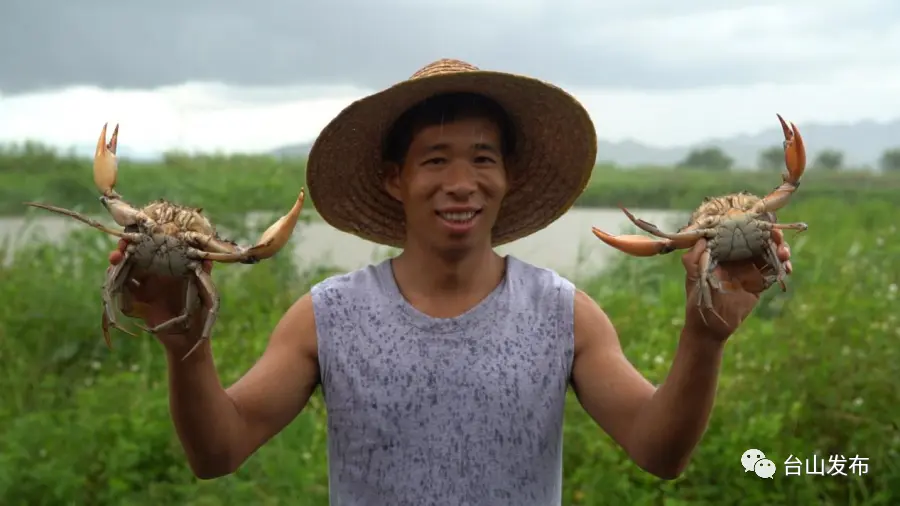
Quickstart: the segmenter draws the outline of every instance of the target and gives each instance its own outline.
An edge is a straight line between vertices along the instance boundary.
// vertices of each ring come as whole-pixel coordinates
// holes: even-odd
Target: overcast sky
[[[4,0],[0,6],[0,142],[37,139],[57,145],[91,144],[104,121],[122,121],[122,143],[139,152],[174,148],[255,151],[311,140],[331,117],[355,98],[406,77],[426,63],[442,57],[460,58],[484,68],[524,73],[555,82],[573,92],[588,108],[602,137],[612,140],[632,138],[655,145],[674,145],[777,126],[776,111],[799,123],[900,118],[900,3],[888,0],[755,0],[652,0],[624,2],[593,0],[392,0],[379,1],[345,0],[263,1],[213,0],[134,2],[101,0]]]

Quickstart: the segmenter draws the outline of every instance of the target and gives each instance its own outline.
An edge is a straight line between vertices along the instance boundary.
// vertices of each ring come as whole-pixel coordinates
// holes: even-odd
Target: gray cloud
[[[483,2],[460,0],[437,5],[438,1],[291,0],[211,0],[134,2],[87,0],[5,0],[0,8],[0,92],[16,93],[75,84],[91,84],[106,87],[149,87],[178,84],[187,80],[218,81],[236,85],[335,84],[380,87],[407,76],[425,63],[441,57],[462,58],[481,67],[518,71],[569,85],[606,86],[652,89],[799,79],[823,71],[816,61],[785,62],[784,58],[763,66],[766,55],[749,55],[739,61],[729,58],[682,59],[677,65],[663,65],[631,43],[632,39],[662,36],[652,33],[623,33],[621,27],[633,21],[653,17],[659,19],[726,8],[729,1],[700,0],[676,2],[655,0],[630,7],[626,5],[597,6],[593,2],[538,0]],[[883,13],[872,12],[850,22],[871,23],[884,19]],[[825,38],[836,35],[831,27],[816,26]]]

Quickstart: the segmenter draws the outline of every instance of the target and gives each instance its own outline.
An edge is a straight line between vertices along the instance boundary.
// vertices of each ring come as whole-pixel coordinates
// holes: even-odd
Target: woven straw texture
[[[307,169],[307,187],[316,209],[326,222],[338,229],[380,244],[402,248],[405,234],[405,221],[402,205],[386,192],[382,164],[382,144],[389,129],[403,112],[424,99],[447,92],[472,92],[490,97],[506,109],[513,123],[516,138],[515,153],[505,159],[510,185],[493,230],[493,245],[498,246],[526,236],[546,227],[567,211],[588,184],[595,161],[597,149],[596,131],[588,113],[574,97],[557,87],[526,76],[483,70],[459,60],[443,59],[426,66],[401,83],[352,103],[324,128],[311,149]]]

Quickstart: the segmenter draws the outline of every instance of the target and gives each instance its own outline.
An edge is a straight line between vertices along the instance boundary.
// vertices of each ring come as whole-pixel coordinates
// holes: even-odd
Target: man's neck
[[[471,250],[463,255],[451,257],[439,255],[432,251],[408,245],[400,255],[394,259],[392,264],[396,280],[403,293],[410,295],[426,295],[437,298],[466,298],[470,295],[477,297],[485,295],[494,289],[502,278],[505,267],[504,259],[495,253],[489,244],[484,247]]]

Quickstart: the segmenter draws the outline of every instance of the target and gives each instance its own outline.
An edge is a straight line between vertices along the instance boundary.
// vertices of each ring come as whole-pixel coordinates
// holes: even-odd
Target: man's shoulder
[[[313,285],[310,291],[314,299],[323,296],[330,298],[336,297],[341,298],[351,296],[355,293],[371,293],[372,289],[380,285],[381,281],[381,271],[384,267],[384,262],[376,264],[371,264],[349,272],[332,275]]]
[[[575,287],[573,283],[555,270],[545,267],[538,266],[509,255],[508,260],[508,275],[513,286],[524,290],[530,298],[541,299],[554,296],[562,296],[569,299],[574,295]]]
[[[558,272],[550,268],[539,266],[525,261],[509,254],[508,258],[509,260],[510,274],[515,277],[532,280],[538,285],[547,285],[555,287],[567,286],[571,286],[572,282]]]

